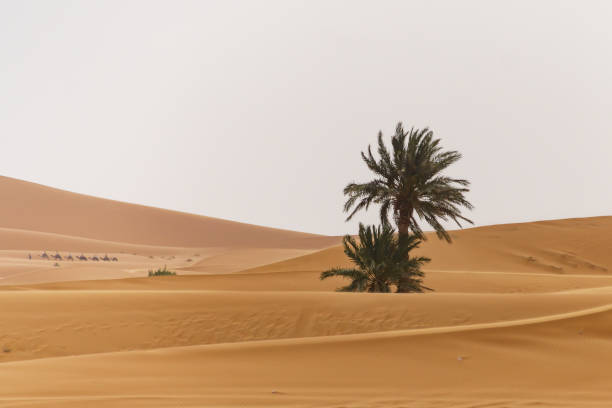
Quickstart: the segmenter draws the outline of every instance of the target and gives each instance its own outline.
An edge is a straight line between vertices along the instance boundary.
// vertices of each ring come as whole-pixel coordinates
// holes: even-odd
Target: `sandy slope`
[[[272,292],[212,291],[138,291],[47,290],[41,291],[7,291],[0,293],[0,319],[4,328],[0,338],[0,347],[11,351],[0,354],[0,362],[4,361],[69,355],[192,345],[375,332],[405,329],[427,328],[511,320],[568,312],[612,303],[612,295],[608,293],[586,296],[552,294],[496,295],[436,294],[410,297],[356,294]],[[73,311],[78,304],[78,313]],[[487,310],[481,310],[484,303]]]
[[[129,278],[112,280],[101,284],[97,281],[79,281],[36,283],[22,283],[18,286],[6,287],[6,289],[95,290],[179,290],[254,291],[330,292],[344,283],[340,280],[331,279],[324,281],[319,281],[319,272],[279,272],[259,273],[255,276],[249,273],[177,276],[173,277],[159,277],[152,279]],[[435,289],[435,293],[545,293],[612,286],[612,276],[588,275],[555,275],[551,274],[456,272],[429,272],[424,282]]]
[[[612,217],[597,217],[593,218],[572,219],[489,226],[456,231],[452,231],[453,245],[437,239],[433,233],[427,233],[428,240],[424,242],[418,252],[421,255],[430,257],[433,261],[425,266],[428,271],[503,272],[532,272],[562,274],[606,274],[612,271]],[[319,271],[329,267],[329,265],[346,266],[350,265],[342,253],[342,247],[338,245],[316,253],[258,268],[253,268],[250,272]]]
[[[259,248],[290,248],[317,249],[337,243],[337,238],[262,227],[184,213],[102,199],[73,193],[5,177],[0,177],[0,227],[23,230],[54,233],[63,235],[134,244],[179,247],[232,247],[245,246]]]
[[[86,196],[0,176],[0,281],[0,285],[28,284],[52,281],[114,279],[146,275],[148,269],[154,269],[168,265],[185,273],[234,272],[306,254],[339,243],[339,238],[268,228]],[[54,255],[58,250],[62,256],[84,254],[89,257],[108,255],[119,258],[118,264],[104,264],[60,262],[60,266],[53,269],[53,263],[37,262],[44,251]],[[33,255],[34,261],[29,260],[28,255]]]
[[[201,346],[39,360],[3,364],[0,373],[0,404],[7,406],[153,406],[339,406],[364,407],[411,406],[431,407],[452,406],[468,407],[583,406],[608,407],[612,397],[610,388],[612,355],[611,306],[497,324],[407,331]]]
[[[209,273],[220,274],[238,271],[242,269],[312,252],[312,250],[278,248],[250,249],[238,248],[188,248],[129,245],[61,236],[59,241],[48,245],[52,248],[58,247],[58,252],[37,249],[33,250],[0,250],[0,285],[25,285],[48,282],[129,278],[146,276],[148,271],[166,267],[179,272],[182,276]],[[116,258],[118,262],[95,262],[91,260],[94,256]],[[64,259],[58,261],[41,259],[43,252],[51,256],[59,253]],[[78,256],[83,255],[90,259],[83,261],[66,259],[67,255]],[[40,237],[40,233],[32,233],[35,238]],[[35,239],[33,246],[39,242]]]
[[[129,406],[240,407],[244,406],[361,407],[609,407],[612,397],[612,216],[483,227],[453,232],[453,246],[430,238],[420,251],[435,260],[427,267],[426,283],[437,292],[420,295],[352,294],[332,292],[342,282],[317,280],[321,270],[347,264],[337,238],[277,230],[88,197],[5,178],[0,185],[0,407],[120,407]],[[117,257],[119,262],[46,261],[37,256],[43,251]],[[181,276],[145,278],[147,270],[167,265]]]

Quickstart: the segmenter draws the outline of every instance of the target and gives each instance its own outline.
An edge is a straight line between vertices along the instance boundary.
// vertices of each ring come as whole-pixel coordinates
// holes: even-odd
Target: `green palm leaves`
[[[434,139],[432,131],[427,128],[405,131],[400,122],[391,141],[391,152],[387,149],[382,138],[382,132],[378,136],[378,160],[374,157],[370,145],[366,153],[362,152],[362,157],[367,166],[377,177],[368,183],[349,183],[343,191],[348,197],[343,210],[349,212],[348,221],[359,211],[368,208],[372,204],[380,205],[380,216],[382,224],[387,223],[391,214],[396,224],[400,235],[405,235],[411,232],[421,239],[425,238],[416,218],[423,220],[434,228],[439,238],[451,242],[451,237],[440,222],[453,221],[461,228],[461,222],[473,223],[461,214],[461,207],[469,209],[473,208],[463,194],[469,191],[469,181],[462,179],[454,179],[441,174],[446,169],[461,158],[461,154],[456,151],[442,151],[439,139]]]
[[[387,222],[381,226],[365,226],[359,223],[359,241],[347,234],[343,239],[344,252],[355,265],[354,269],[342,268],[335,268],[322,272],[320,277],[321,281],[330,277],[341,277],[350,279],[352,283],[338,289],[338,291],[355,292],[391,292],[392,286],[403,292],[422,292],[430,289],[422,286],[423,273],[419,268],[430,259],[423,257],[409,257],[410,251],[418,247],[421,241],[414,235],[401,235],[397,238],[393,229]]]
[[[397,292],[422,292],[429,289],[422,285],[423,272],[419,268],[430,259],[423,257],[410,257],[410,251],[416,248],[425,237],[417,219],[426,222],[436,231],[438,238],[451,242],[451,237],[442,224],[451,220],[461,227],[461,222],[473,223],[461,214],[462,207],[470,210],[474,207],[465,197],[469,184],[468,180],[452,178],[442,174],[446,169],[462,157],[458,151],[443,151],[439,139],[434,139],[433,132],[427,128],[405,131],[399,122],[391,139],[390,151],[383,141],[382,132],[378,134],[378,159],[374,157],[371,147],[361,154],[363,160],[376,177],[367,183],[349,183],[344,189],[344,194],[348,197],[343,210],[348,213],[347,221],[362,209],[367,210],[371,204],[380,205],[380,217],[382,226],[365,227],[359,223],[359,242],[348,235],[343,238],[344,252],[355,265],[354,269],[334,268],[322,273],[320,278],[325,279],[333,276],[351,279],[350,284],[337,290],[343,291],[390,292],[393,286]],[[397,239],[388,219],[392,217],[399,229]]]

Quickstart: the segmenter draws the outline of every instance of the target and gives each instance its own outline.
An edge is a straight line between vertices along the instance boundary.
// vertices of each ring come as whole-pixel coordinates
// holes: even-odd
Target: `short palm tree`
[[[409,257],[409,252],[413,249],[418,247],[421,241],[414,235],[409,235],[396,237],[393,229],[387,222],[381,226],[365,226],[359,223],[359,242],[347,234],[343,239],[344,251],[348,258],[355,264],[356,268],[335,268],[322,272],[320,276],[321,281],[330,277],[342,277],[351,279],[351,283],[346,286],[337,289],[338,291],[353,292],[390,292],[393,285],[399,288],[400,280],[402,285],[402,292],[422,292],[430,289],[422,285],[423,272],[419,268],[430,259],[423,257]]]
[[[375,179],[366,183],[350,183],[345,188],[343,193],[349,197],[344,206],[345,213],[350,211],[347,221],[351,219],[360,209],[367,209],[372,204],[380,204],[380,221],[386,224],[391,213],[401,235],[407,235],[411,232],[421,239],[426,239],[417,221],[416,216],[428,223],[436,232],[439,238],[451,242],[451,237],[440,222],[452,220],[461,228],[461,221],[473,222],[461,215],[461,207],[472,209],[472,204],[466,200],[464,193],[468,192],[469,181],[462,179],[456,179],[440,174],[462,157],[458,151],[442,151],[439,139],[434,139],[432,131],[427,128],[405,131],[400,122],[391,140],[392,152],[388,150],[384,143],[380,131],[378,137],[378,153],[381,159],[375,160],[369,145],[367,154],[361,152],[362,157],[370,170],[376,175]]]

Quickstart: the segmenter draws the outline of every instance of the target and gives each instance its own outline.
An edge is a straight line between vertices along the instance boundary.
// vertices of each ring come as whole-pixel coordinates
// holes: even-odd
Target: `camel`
[[[118,258],[117,257],[113,257],[111,260],[114,262],[118,262]]]
[[[66,260],[73,261],[74,261],[74,259],[72,255],[70,253],[66,258]]]
[[[104,254],[106,255],[100,259],[103,261],[110,261],[110,257],[109,259],[108,254]]]
[[[79,256],[77,256],[77,259],[81,261],[87,261],[87,257],[82,254]]]
[[[56,252],[56,254],[51,257],[56,260],[61,260],[63,259],[61,255],[60,254]]]
[[[49,259],[49,255],[48,255],[45,250],[41,256],[42,259],[47,259],[47,260]]]
[[[93,260],[91,261],[99,261],[100,259],[96,256],[95,255],[89,259]]]

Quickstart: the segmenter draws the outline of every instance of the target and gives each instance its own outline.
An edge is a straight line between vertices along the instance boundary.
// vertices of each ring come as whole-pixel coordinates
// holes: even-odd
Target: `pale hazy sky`
[[[541,219],[612,214],[612,2],[608,1],[238,1],[46,1],[0,0],[0,174],[92,195],[270,226],[329,234],[355,232],[356,221],[376,222],[377,210],[357,217],[355,223],[344,223],[342,187],[351,180],[368,180],[368,172],[358,155],[381,129],[388,137],[399,120],[410,126],[431,126],[446,148],[460,150],[465,157],[448,174],[472,180],[470,199],[476,208],[470,215],[478,225]]]

